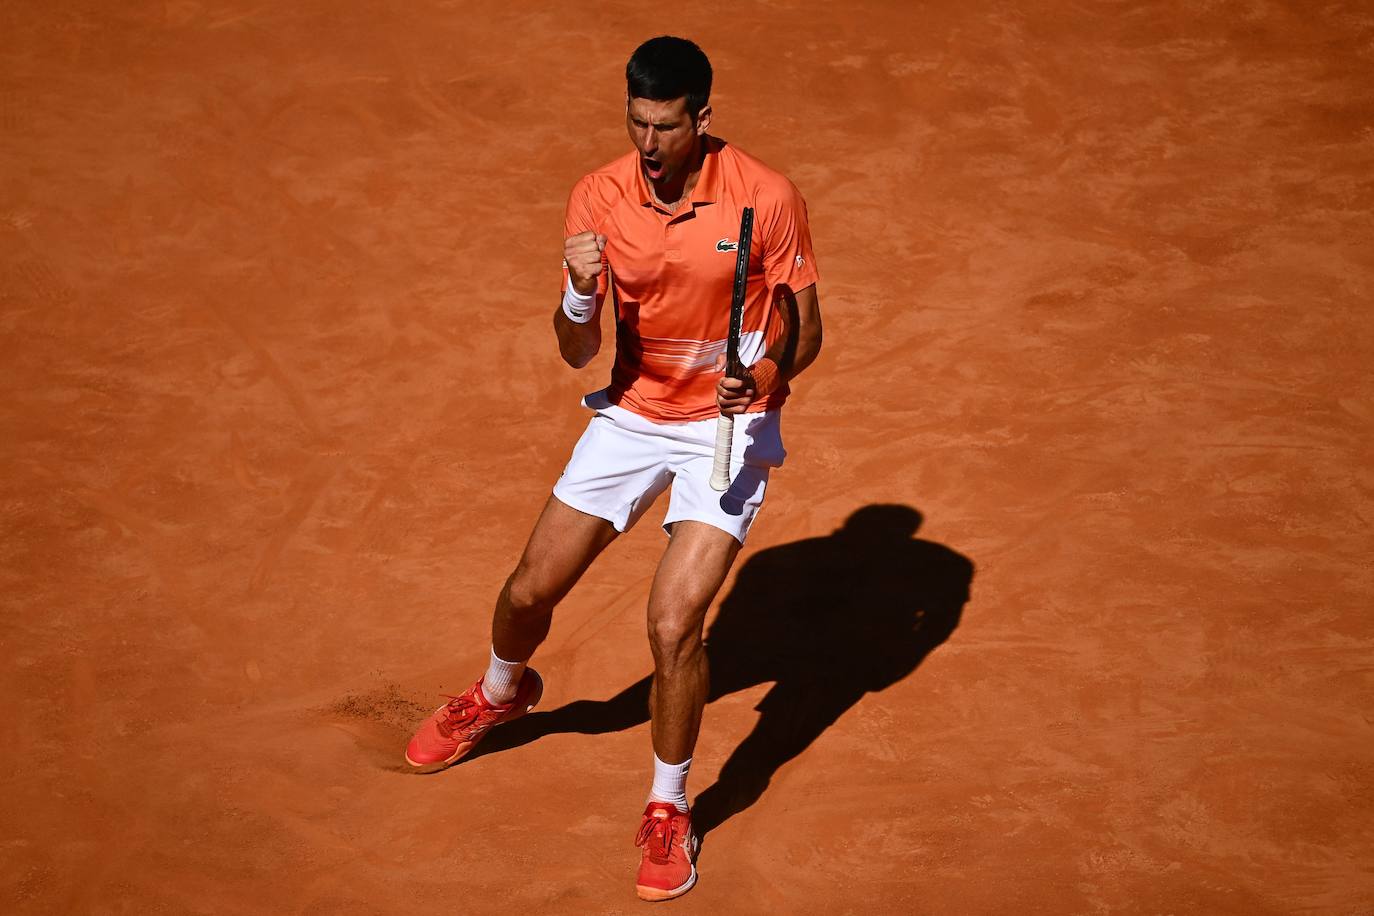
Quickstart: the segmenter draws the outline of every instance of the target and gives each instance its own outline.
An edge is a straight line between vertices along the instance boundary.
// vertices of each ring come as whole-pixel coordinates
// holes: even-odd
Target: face
[[[657,101],[640,98],[628,98],[627,103],[627,127],[630,138],[640,155],[640,165],[648,179],[656,184],[669,183],[680,176],[694,164],[697,138],[705,134],[710,121],[711,110],[709,105],[703,108],[694,122],[688,111],[685,97],[669,101]]]

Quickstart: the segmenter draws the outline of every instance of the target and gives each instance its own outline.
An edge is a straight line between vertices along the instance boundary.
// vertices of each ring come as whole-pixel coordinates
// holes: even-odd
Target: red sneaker
[[[694,863],[700,844],[691,827],[690,813],[681,813],[674,804],[650,801],[646,808],[635,844],[643,848],[636,889],[639,898],[649,901],[661,901],[681,896],[693,887],[698,877]]]
[[[533,669],[525,668],[514,699],[506,705],[493,705],[480,693],[481,679],[460,696],[453,697],[421,725],[408,744],[405,754],[407,762],[413,767],[441,769],[456,762],[468,753],[494,725],[516,719],[531,710],[542,696],[542,679]]]

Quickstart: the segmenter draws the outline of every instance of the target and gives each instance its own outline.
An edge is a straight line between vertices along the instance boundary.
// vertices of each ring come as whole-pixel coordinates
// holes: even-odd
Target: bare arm
[[[561,301],[554,315],[554,328],[558,341],[561,356],[572,368],[582,368],[592,360],[599,350],[601,341],[600,316],[602,300],[595,303],[591,319],[584,323],[573,321],[565,311]],[[598,285],[598,276],[604,271],[603,256],[607,237],[588,231],[566,238],[564,259],[567,265],[570,287],[582,296],[595,295]]]
[[[791,381],[814,361],[820,350],[822,342],[822,324],[816,287],[812,285],[795,293],[783,288],[773,306],[783,312],[784,331],[768,349],[763,358],[772,360],[777,366],[781,382]],[[758,396],[752,377],[744,379],[725,377],[718,383],[717,398],[723,414],[743,413]]]
[[[584,324],[575,323],[567,317],[560,302],[554,314],[554,329],[557,337],[560,353],[564,361],[573,368],[580,369],[589,364],[599,351],[601,341],[600,312],[601,304],[598,300],[596,311],[591,321]]]
[[[819,303],[815,285],[811,285],[795,294],[785,288],[774,305],[782,311],[786,330],[769,348],[764,357],[772,360],[778,365],[783,381],[790,381],[807,368],[815,359],[821,349],[823,332]]]

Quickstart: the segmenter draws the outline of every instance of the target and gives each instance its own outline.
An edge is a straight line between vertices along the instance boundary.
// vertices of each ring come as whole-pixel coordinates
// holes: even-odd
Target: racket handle
[[[716,491],[725,491],[730,486],[730,461],[733,443],[734,417],[722,414],[718,420],[713,466],[709,486]]]

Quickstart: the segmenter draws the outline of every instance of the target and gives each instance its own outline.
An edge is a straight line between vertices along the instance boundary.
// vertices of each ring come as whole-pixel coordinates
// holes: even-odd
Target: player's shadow
[[[731,754],[716,782],[695,798],[693,824],[702,835],[759,800],[775,773],[812,743],[867,693],[881,691],[907,677],[956,627],[968,598],[974,568],[969,559],[941,544],[913,537],[923,518],[917,510],[903,505],[870,505],[855,511],[841,528],[831,534],[773,547],[753,555],[741,568],[706,637],[711,679],[709,701],[764,683],[774,683],[756,707],[760,716],[753,730]],[[604,701],[577,701],[546,713],[534,713],[493,731],[471,757],[511,748],[554,733],[598,734],[630,728],[648,721],[649,676]]]

